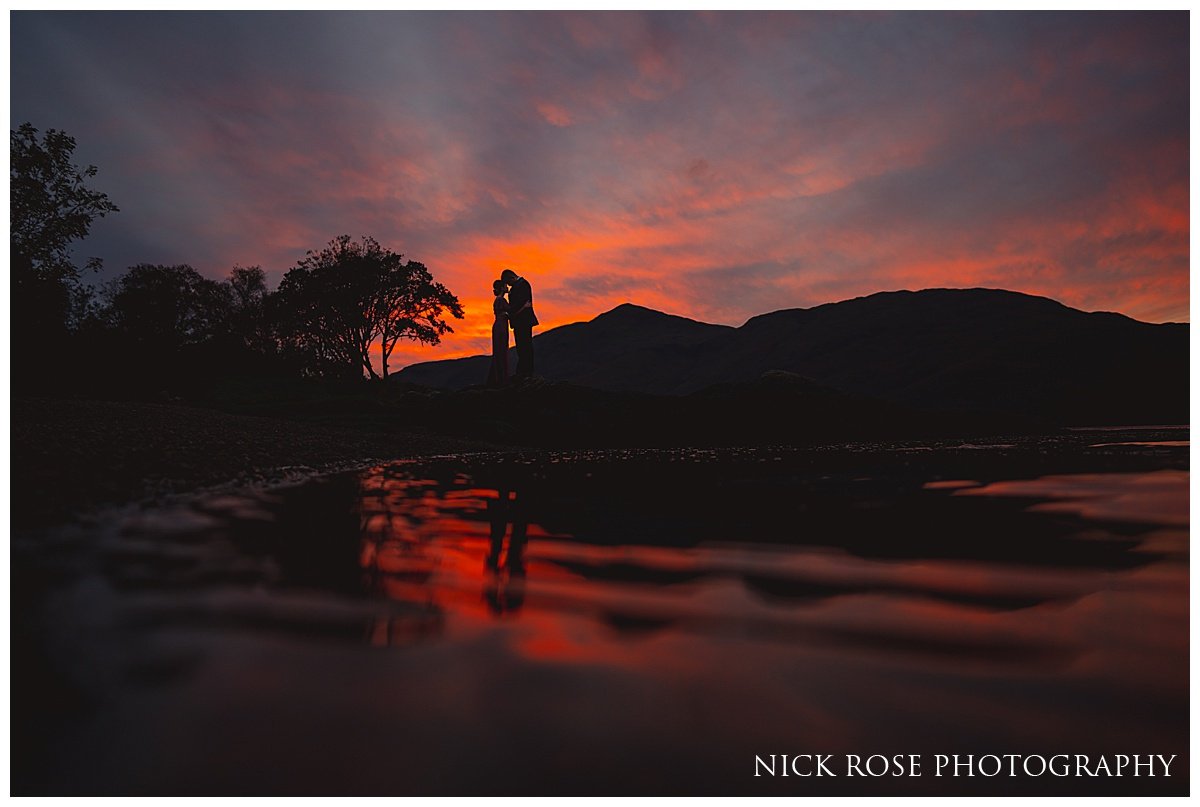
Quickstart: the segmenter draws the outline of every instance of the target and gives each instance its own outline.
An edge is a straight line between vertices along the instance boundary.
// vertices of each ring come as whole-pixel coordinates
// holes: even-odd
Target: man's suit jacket
[[[510,323],[514,329],[519,326],[532,327],[539,324],[532,305],[532,291],[529,283],[523,278],[518,278],[511,286],[509,292],[509,302],[510,316]],[[516,313],[527,301],[531,306],[523,311]]]

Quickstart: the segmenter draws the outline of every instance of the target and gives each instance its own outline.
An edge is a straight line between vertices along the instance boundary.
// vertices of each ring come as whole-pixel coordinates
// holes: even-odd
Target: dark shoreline
[[[12,525],[22,530],[69,521],[106,507],[218,485],[253,483],[299,472],[321,473],[371,461],[503,448],[493,444],[440,435],[364,431],[320,424],[236,414],[178,404],[50,398],[13,398],[11,403],[12,451]]]
[[[556,385],[541,391],[472,392],[446,395],[408,393],[400,398],[422,398],[419,412],[406,405],[370,412],[357,406],[352,418],[345,412],[308,405],[277,418],[236,412],[186,403],[18,397],[11,401],[13,493],[12,525],[17,529],[47,527],[84,518],[100,510],[213,487],[264,484],[395,460],[477,452],[529,453],[605,450],[612,456],[651,449],[672,451],[672,445],[654,446],[635,439],[623,447],[605,439],[593,447],[565,444],[553,439],[534,445],[475,438],[470,432],[513,433],[512,428],[479,428],[481,403],[519,408],[523,398],[533,408],[579,388]],[[891,454],[906,445],[936,447],[940,465],[952,454],[966,454],[948,465],[959,466],[975,452],[969,450],[972,438],[994,444],[1007,440],[999,433],[985,438],[981,433],[971,437],[865,434],[859,438],[804,442],[780,441],[784,450],[811,454],[811,464],[829,470],[857,467]],[[1056,430],[1055,452],[1075,453],[1081,449],[1083,430]],[[431,432],[445,430],[448,409],[463,415],[463,436]],[[1014,445],[1012,453],[1025,456],[1021,466],[1048,446],[1039,438],[1040,448]],[[998,456],[992,455],[986,463],[995,472]],[[555,422],[565,418],[561,411],[548,413]],[[547,423],[552,432],[563,423]],[[420,433],[413,427],[433,427]],[[1011,439],[1024,442],[1020,432]]]

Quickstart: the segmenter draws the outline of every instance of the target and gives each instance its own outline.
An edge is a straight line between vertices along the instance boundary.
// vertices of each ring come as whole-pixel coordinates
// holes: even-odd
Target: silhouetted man
[[[534,358],[532,340],[532,328],[539,323],[533,308],[532,290],[529,283],[510,269],[504,269],[500,279],[509,287],[509,319],[513,332],[518,358],[514,376],[520,379],[529,378],[534,373]]]

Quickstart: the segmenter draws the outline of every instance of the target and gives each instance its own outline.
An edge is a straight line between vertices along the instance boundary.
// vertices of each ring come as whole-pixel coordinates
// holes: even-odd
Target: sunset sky
[[[76,255],[102,257],[109,277],[136,263],[189,263],[209,277],[223,278],[234,264],[263,266],[273,285],[294,262],[341,233],[370,236],[430,268],[466,305],[467,317],[438,348],[397,349],[391,364],[489,351],[491,280],[507,265],[530,278],[543,328],[592,317],[626,300],[711,322],[738,325],[762,311],[821,304],[883,290],[986,286],[1046,295],[1085,310],[1116,310],[1152,322],[1188,320],[1189,206],[1189,14],[507,13],[84,13],[12,12],[11,124],[64,129],[78,140],[77,161],[100,167],[93,183],[122,209],[96,225]]]

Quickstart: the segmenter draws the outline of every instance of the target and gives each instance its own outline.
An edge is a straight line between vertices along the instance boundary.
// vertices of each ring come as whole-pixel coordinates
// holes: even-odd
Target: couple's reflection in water
[[[406,644],[439,635],[445,630],[447,614],[473,599],[494,616],[513,615],[525,605],[525,559],[529,518],[526,500],[511,483],[473,491],[484,500],[489,539],[481,570],[468,535],[459,532],[457,507],[459,500],[408,487],[407,480],[373,479],[373,494],[364,498],[366,514],[362,519],[359,562],[366,591],[400,605],[401,610],[372,618],[368,630],[369,641],[378,645]],[[420,502],[425,512],[415,518],[405,512],[411,502]],[[405,508],[389,498],[395,493],[408,494]]]
[[[520,610],[524,603],[526,570],[524,557],[527,541],[528,516],[524,501],[513,488],[499,488],[497,498],[487,500],[487,509],[490,526],[490,546],[484,569],[485,580],[483,596],[491,612],[497,615]],[[504,539],[510,524],[512,528],[506,548]]]

